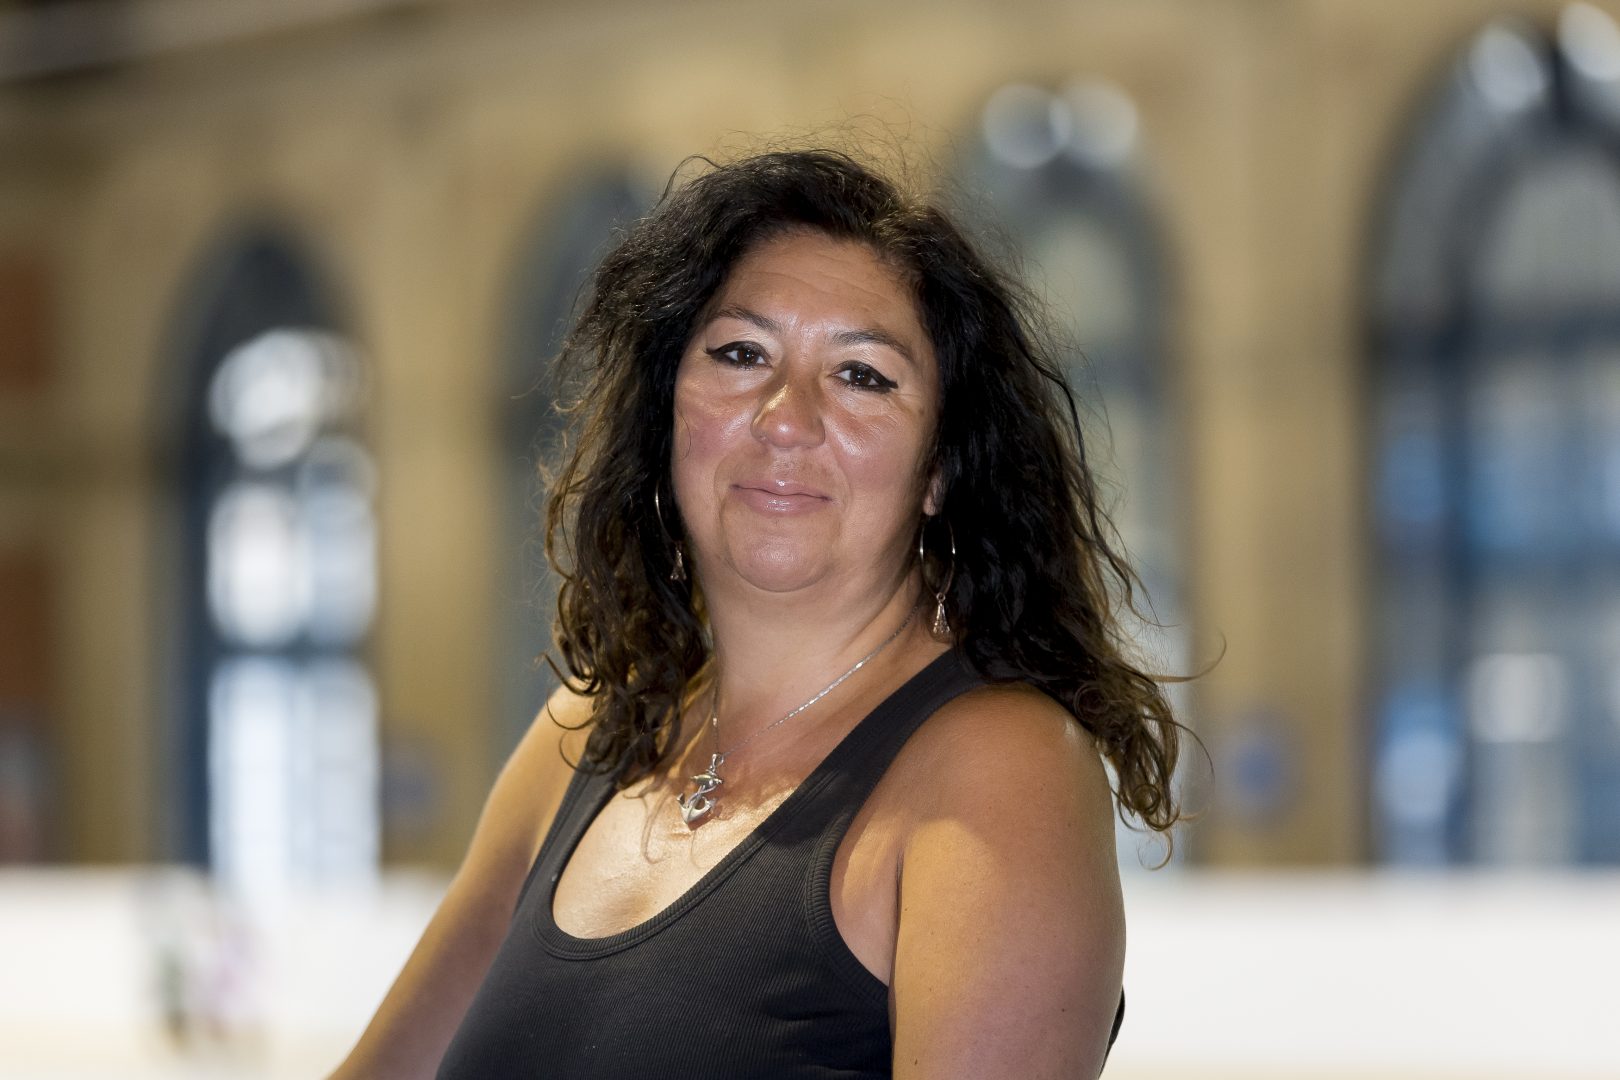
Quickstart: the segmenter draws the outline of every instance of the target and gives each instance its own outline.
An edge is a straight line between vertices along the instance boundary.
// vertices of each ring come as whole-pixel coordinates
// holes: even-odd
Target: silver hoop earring
[[[949,547],[949,561],[946,575],[937,588],[931,590],[936,598],[936,607],[931,626],[932,632],[936,637],[947,637],[951,632],[946,610],[946,597],[954,576],[956,552],[954,541],[954,529],[946,518]],[[926,577],[926,562],[924,540],[929,518],[925,516],[919,531],[918,548],[919,568],[923,575],[924,587],[928,588]]]
[[[683,546],[682,541],[675,539],[674,544],[673,566],[668,576],[669,581],[678,583],[686,581],[687,575],[684,567]],[[666,536],[671,536],[662,516],[661,506],[658,489],[655,487],[654,495],[655,511],[661,530]]]

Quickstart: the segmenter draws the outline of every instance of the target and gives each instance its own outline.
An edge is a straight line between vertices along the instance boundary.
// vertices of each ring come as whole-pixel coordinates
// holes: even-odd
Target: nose
[[[824,435],[819,398],[815,386],[784,377],[768,387],[751,423],[752,432],[756,438],[782,448],[815,446],[822,442]]]

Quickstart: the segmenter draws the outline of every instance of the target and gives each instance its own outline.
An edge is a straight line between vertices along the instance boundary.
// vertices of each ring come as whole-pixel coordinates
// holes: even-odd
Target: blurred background
[[[546,366],[585,272],[685,159],[807,136],[900,156],[1024,267],[1064,324],[1092,438],[1161,629],[1141,628],[1143,654],[1166,671],[1214,670],[1171,694],[1210,752],[1189,751],[1183,790],[1201,815],[1160,871],[1161,846],[1120,831],[1131,927],[1127,1017],[1108,1077],[1620,1077],[1620,441],[1620,4],[1530,0],[687,0],[279,0],[0,0],[0,1076],[319,1076],[355,1039],[439,899],[495,773],[546,696],[550,588],[538,544],[538,464],[559,434]]]

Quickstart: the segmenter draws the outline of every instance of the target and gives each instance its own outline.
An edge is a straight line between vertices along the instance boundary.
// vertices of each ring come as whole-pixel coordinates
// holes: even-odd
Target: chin
[[[732,552],[732,566],[741,578],[757,588],[768,592],[783,593],[799,590],[823,578],[825,568],[821,557],[822,551],[801,543],[776,540],[748,545]]]

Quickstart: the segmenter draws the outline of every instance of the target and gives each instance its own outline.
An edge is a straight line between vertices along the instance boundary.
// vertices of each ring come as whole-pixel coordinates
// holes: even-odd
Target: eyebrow
[[[911,349],[892,333],[880,327],[862,327],[838,331],[831,338],[834,345],[842,346],[872,344],[888,348],[897,353],[909,365],[915,368],[916,359]],[[716,310],[708,321],[723,318],[732,318],[752,324],[769,333],[780,336],[785,332],[782,324],[769,317],[739,305],[727,305]]]

